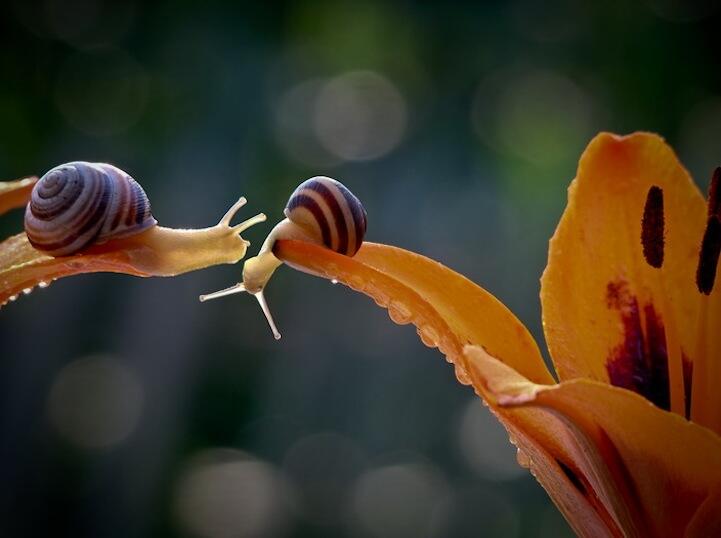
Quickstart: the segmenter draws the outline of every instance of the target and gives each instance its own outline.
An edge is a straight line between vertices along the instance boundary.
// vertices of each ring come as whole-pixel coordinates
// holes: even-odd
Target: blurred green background
[[[483,285],[509,306],[542,341],[537,282],[545,265],[547,242],[562,211],[580,152],[597,131],[656,130],[672,143],[703,189],[721,154],[721,76],[716,2],[653,0],[637,2],[516,1],[472,3],[275,2],[271,3],[47,1],[35,4],[17,0],[0,7],[0,178],[9,179],[38,173],[70,160],[106,161],[129,171],[145,188],[161,225],[198,228],[214,224],[241,193],[250,200],[243,217],[265,210],[272,221],[247,233],[253,255],[299,181],[320,173],[341,180],[364,201],[369,217],[368,239],[409,248],[435,258]],[[283,267],[268,287],[268,297],[284,338],[275,343],[253,299],[239,296],[201,305],[196,296],[238,281],[241,265],[218,267],[173,279],[144,280],[105,274],[68,278],[0,310],[0,536],[140,537],[151,536],[250,537],[462,537],[466,536],[555,537],[571,533],[538,484],[518,464],[506,434],[437,352],[421,345],[412,327],[396,327],[369,299]],[[20,211],[0,219],[3,237],[21,230]]]

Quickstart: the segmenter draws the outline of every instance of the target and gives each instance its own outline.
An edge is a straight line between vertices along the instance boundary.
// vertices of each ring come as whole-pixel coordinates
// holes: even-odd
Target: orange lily
[[[173,276],[219,264],[234,264],[243,258],[250,243],[239,236],[242,231],[266,219],[265,215],[259,214],[239,224],[231,226],[231,221],[239,209],[247,202],[242,198],[230,208],[217,225],[203,229],[189,230],[154,226],[138,234],[91,247],[79,254],[54,258],[32,248],[25,233],[19,233],[0,243],[0,307],[17,298],[20,293],[29,293],[35,286],[46,287],[51,282],[60,278],[84,273],[101,272],[123,273],[141,277],[160,276]],[[37,177],[30,177],[24,179],[0,183],[0,215],[12,209],[23,207],[27,204]]]
[[[279,240],[273,252],[294,268],[340,282],[373,298],[398,324],[414,323],[424,344],[438,348],[454,364],[459,382],[472,385],[509,432],[520,463],[530,469],[579,536],[721,536],[721,393],[715,384],[721,380],[721,306],[719,286],[712,292],[721,237],[718,192],[712,192],[708,213],[702,196],[672,151],[659,136],[643,133],[622,137],[604,133],[594,138],[582,156],[576,177],[569,189],[569,202],[550,245],[548,265],[541,281],[544,333],[560,382],[554,382],[530,333],[508,309],[485,290],[441,264],[414,253],[386,245],[366,243],[352,259],[308,243]]]

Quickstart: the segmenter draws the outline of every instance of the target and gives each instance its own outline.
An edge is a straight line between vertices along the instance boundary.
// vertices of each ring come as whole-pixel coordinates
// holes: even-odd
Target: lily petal
[[[710,536],[721,524],[721,514],[718,510],[721,486],[721,438],[708,430],[677,415],[661,410],[633,392],[591,380],[579,379],[548,387],[541,387],[527,380],[480,348],[468,346],[466,353],[472,382],[503,410],[498,413],[505,419],[518,424],[526,433],[541,441],[543,446],[561,462],[579,490],[594,493],[626,534],[644,536]],[[584,450],[574,451],[572,440]]]
[[[26,205],[29,199],[33,187],[38,180],[38,177],[30,177],[13,181],[0,182],[0,215],[1,215],[12,209],[22,207]]]
[[[378,305],[388,309],[391,319],[399,323],[414,323],[424,343],[436,346],[461,369],[459,376],[464,375],[462,347],[469,343],[483,346],[511,366],[538,383],[552,383],[553,379],[544,363],[534,339],[522,323],[495,297],[466,278],[439,263],[417,254],[396,247],[366,242],[354,257],[343,256],[323,247],[300,241],[281,240],[276,242],[274,253],[280,259],[299,270],[338,281],[375,299]]]
[[[581,157],[576,178],[569,188],[568,204],[550,244],[548,265],[542,278],[541,295],[545,335],[559,378],[563,380],[584,377],[635,390],[661,407],[685,415],[690,395],[683,376],[690,372],[696,346],[697,318],[701,298],[695,283],[699,246],[705,223],[705,204],[701,194],[668,145],[657,134],[637,133],[624,137],[603,133],[593,139]],[[652,186],[662,190],[665,231],[662,269],[654,268],[646,262],[641,242],[641,223],[647,197]]]

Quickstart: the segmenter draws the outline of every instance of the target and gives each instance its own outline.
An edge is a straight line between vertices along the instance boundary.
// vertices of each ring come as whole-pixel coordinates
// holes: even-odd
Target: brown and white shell
[[[301,183],[291,195],[284,211],[286,217],[307,232],[320,239],[323,245],[336,252],[352,257],[361,246],[367,229],[367,214],[359,199],[341,183],[331,178],[323,176],[316,176]]]
[[[37,249],[56,257],[77,254],[92,245],[103,243],[111,239],[125,237],[139,233],[158,223],[152,215],[148,198],[141,186],[127,173],[109,164],[77,161],[57,166],[46,173],[35,185],[25,213],[25,230],[31,244]]]

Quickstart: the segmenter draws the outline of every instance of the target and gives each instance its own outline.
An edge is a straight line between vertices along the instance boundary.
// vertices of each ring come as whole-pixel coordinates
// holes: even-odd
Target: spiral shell
[[[112,239],[134,235],[158,223],[151,214],[149,201],[143,189],[130,175],[111,165],[103,163],[73,162],[52,168],[35,185],[25,213],[25,230],[31,244],[36,248],[54,256],[64,256],[78,253],[92,244],[102,243]]]
[[[319,238],[324,246],[336,252],[352,257],[361,246],[367,227],[367,217],[365,209],[357,197],[338,181],[325,176],[318,176],[309,179],[300,184],[290,197],[284,212],[288,219],[315,237]]]

